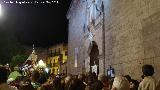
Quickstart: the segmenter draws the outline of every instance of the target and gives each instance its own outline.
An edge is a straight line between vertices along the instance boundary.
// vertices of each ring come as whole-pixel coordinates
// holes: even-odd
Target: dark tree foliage
[[[19,54],[24,54],[25,52],[25,50],[17,40],[15,36],[14,35],[13,31],[6,29],[4,29],[0,28],[0,62],[1,64],[5,64],[10,62],[12,57]]]
[[[28,57],[27,55],[15,55],[17,56],[13,56],[10,63],[11,66],[14,67],[18,65],[19,66],[23,64],[26,60]]]

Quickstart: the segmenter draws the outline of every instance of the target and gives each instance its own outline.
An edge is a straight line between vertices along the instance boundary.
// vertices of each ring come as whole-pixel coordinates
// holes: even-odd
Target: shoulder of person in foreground
[[[160,90],[160,81],[159,79],[156,86],[156,90]]]

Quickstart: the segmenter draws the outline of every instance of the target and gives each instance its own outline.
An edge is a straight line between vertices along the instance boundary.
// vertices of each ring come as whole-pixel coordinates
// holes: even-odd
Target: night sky
[[[2,3],[4,13],[2,18],[1,16],[0,26],[4,28],[6,31],[7,29],[9,30],[13,33],[20,43],[24,45],[32,45],[33,43],[38,47],[46,47],[57,44],[57,43],[66,42],[67,42],[68,34],[68,22],[66,18],[66,14],[70,4],[71,0],[59,0],[59,3],[47,4],[22,4],[8,4]],[[46,0],[35,0],[38,1],[48,1]],[[24,0],[27,1],[35,1],[33,0]],[[6,1],[8,0],[4,0]],[[16,0],[12,0],[14,1]],[[49,1],[51,0],[47,0]]]

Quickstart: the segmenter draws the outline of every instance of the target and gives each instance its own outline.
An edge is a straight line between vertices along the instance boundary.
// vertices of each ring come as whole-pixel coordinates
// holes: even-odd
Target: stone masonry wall
[[[141,68],[143,64],[152,64],[155,68],[155,76],[157,77],[160,73],[160,59],[159,55],[160,51],[160,6],[160,0],[117,0],[119,1],[113,0],[104,0],[105,6],[105,12],[106,16],[105,20],[106,40],[106,67],[109,67],[109,65],[114,66],[116,75],[121,74],[128,74],[132,76],[133,78],[140,79],[141,74],[142,76]]]
[[[72,9],[74,9],[74,13],[72,13],[71,18],[69,20],[69,30],[68,45],[68,54],[67,69],[68,74],[78,74],[82,72],[83,62],[83,43],[82,45],[83,40],[83,36],[84,30],[83,31],[85,19],[85,5],[83,5],[77,6],[76,4],[75,8]],[[78,48],[78,60],[77,65],[79,66],[75,67],[74,68],[75,62],[75,48]],[[75,1],[74,3],[76,3]]]

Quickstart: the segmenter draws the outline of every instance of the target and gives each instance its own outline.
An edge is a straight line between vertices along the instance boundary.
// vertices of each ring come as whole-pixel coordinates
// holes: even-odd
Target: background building
[[[49,52],[47,60],[48,67],[49,65],[51,68],[51,73],[56,74],[63,73],[67,73],[67,68],[66,64],[67,60],[67,45],[65,44],[58,44],[49,48]]]
[[[68,73],[75,74],[84,73],[89,72],[94,64],[98,65],[98,73],[107,73],[107,69],[111,67],[114,68],[116,75],[122,74],[124,75],[128,74],[132,76],[132,77],[136,79],[140,79],[142,74],[141,67],[145,64],[152,64],[155,68],[155,78],[160,74],[160,63],[159,59],[160,55],[160,14],[160,0],[117,0],[72,0],[70,8],[68,11],[67,17],[69,21],[69,26],[68,49],[68,57],[69,61],[67,63]]]

